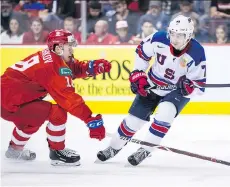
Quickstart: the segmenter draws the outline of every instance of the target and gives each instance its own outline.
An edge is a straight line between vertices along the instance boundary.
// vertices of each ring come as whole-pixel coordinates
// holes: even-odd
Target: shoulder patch
[[[59,70],[59,75],[62,76],[72,76],[73,74],[72,75],[72,70],[70,68],[64,67],[60,67]]]

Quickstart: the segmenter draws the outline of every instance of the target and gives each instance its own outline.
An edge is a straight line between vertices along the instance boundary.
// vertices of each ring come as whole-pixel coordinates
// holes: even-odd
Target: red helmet
[[[73,43],[73,44],[75,47],[77,43],[72,33],[68,31],[61,29],[59,30],[55,30],[49,33],[47,41],[48,48],[51,50],[54,50],[54,46],[56,45],[68,43]]]

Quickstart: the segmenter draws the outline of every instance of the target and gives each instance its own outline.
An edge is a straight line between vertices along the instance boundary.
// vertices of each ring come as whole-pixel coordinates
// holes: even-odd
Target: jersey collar
[[[186,47],[182,50],[180,54],[176,55],[178,54],[174,54],[173,47],[170,43],[170,51],[173,56],[179,57],[188,51],[190,47],[190,42],[189,42]]]

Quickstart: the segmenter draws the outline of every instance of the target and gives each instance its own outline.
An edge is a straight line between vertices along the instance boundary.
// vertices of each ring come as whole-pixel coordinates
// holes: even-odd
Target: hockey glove
[[[147,95],[147,91],[145,89],[149,87],[150,87],[150,86],[147,80],[147,76],[145,72],[141,70],[134,70],[130,75],[129,80],[131,83],[131,90],[134,94],[138,94],[144,97],[148,96]]]
[[[105,72],[109,72],[111,68],[111,63],[109,61],[102,59],[98,59],[100,60],[93,60],[89,61],[88,66],[89,64],[88,69],[88,71],[89,75],[94,76]]]
[[[191,94],[194,90],[194,85],[192,81],[186,78],[184,78],[180,80],[179,85],[180,90],[181,88],[181,93],[183,96],[187,96]]]
[[[90,134],[89,133],[90,138],[94,138],[100,140],[101,140],[105,138],[105,129],[103,125],[104,124],[101,114],[99,114],[95,117],[90,117],[90,118],[86,120],[87,126],[89,128]]]

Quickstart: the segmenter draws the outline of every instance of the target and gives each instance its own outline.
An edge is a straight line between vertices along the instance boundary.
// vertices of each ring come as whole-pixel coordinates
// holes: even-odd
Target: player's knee
[[[130,114],[123,120],[125,120],[127,127],[131,129],[136,132],[137,131],[147,122],[143,120]]]
[[[35,133],[39,130],[40,126],[26,126],[18,130],[21,130],[23,133],[31,135]]]
[[[49,117],[49,121],[54,125],[61,125],[66,123],[67,119],[67,112],[58,105],[52,105],[52,106]]]
[[[161,138],[163,138],[166,134],[170,128],[173,121],[176,115],[177,110],[173,103],[169,102],[163,102],[159,104],[158,109],[155,116],[154,120],[149,129],[150,133],[153,135],[154,141],[159,142]]]
[[[177,113],[177,112],[176,108],[174,104],[170,102],[165,102],[167,101],[160,103],[158,107],[158,109],[156,113],[155,118],[158,121],[165,122],[171,124],[173,121]]]
[[[144,125],[145,121],[142,120],[130,114],[122,121],[122,122],[118,129],[118,133],[121,137],[122,136],[130,138]]]

